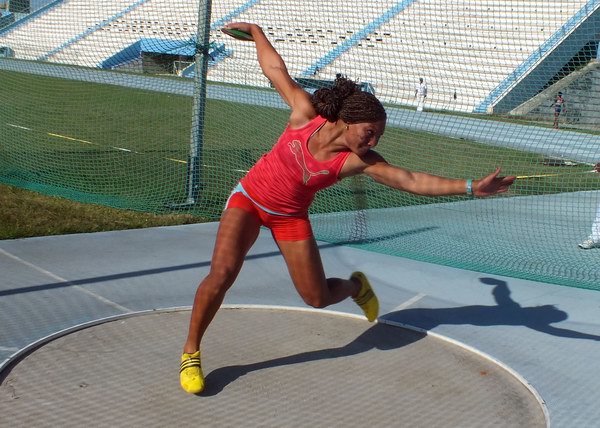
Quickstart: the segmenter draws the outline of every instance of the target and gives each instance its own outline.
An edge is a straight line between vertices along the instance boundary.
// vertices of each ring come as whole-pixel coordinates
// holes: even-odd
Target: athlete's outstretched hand
[[[501,170],[498,166],[494,172],[474,183],[474,195],[478,197],[484,197],[506,192],[516,179],[516,176],[500,177],[498,176]]]

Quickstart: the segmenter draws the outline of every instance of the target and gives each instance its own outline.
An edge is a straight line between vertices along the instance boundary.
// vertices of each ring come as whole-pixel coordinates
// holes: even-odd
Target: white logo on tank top
[[[300,140],[294,140],[290,142],[289,141],[288,145],[290,149],[302,171],[303,177],[303,184],[306,185],[311,177],[319,175],[328,175],[330,170],[323,170],[315,172],[310,171],[306,164],[306,163]]]

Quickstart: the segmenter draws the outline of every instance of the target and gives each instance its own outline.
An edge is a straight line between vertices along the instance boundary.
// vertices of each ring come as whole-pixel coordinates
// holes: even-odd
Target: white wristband
[[[466,192],[468,196],[472,197],[474,196],[473,187],[473,180],[471,179],[467,179],[466,182]]]

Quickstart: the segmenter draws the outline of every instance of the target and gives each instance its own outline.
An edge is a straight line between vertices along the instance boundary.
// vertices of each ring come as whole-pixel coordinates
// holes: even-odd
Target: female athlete
[[[338,76],[331,88],[320,89],[312,95],[301,88],[290,76],[283,60],[273,47],[259,26],[247,23],[235,23],[225,27],[249,33],[254,41],[261,69],[291,110],[287,126],[272,150],[260,159],[234,189],[222,213],[209,273],[200,284],[195,295],[187,339],[184,346],[180,369],[180,384],[185,391],[196,394],[203,390],[204,383],[199,350],[202,337],[223,301],[225,294],[237,277],[247,253],[257,238],[261,225],[269,228],[282,254],[296,289],[306,303],[314,308],[323,308],[351,297],[363,310],[367,319],[372,322],[378,317],[379,304],[368,280],[362,272],[354,272],[349,279],[326,277],[308,216],[308,210],[316,192],[345,178],[364,173],[377,182],[395,189],[419,195],[434,196],[470,194],[481,197],[507,191],[516,177],[499,177],[500,169],[479,180],[449,179],[425,173],[413,172],[391,165],[374,150],[385,129],[387,112],[374,95],[363,91],[351,80]]]

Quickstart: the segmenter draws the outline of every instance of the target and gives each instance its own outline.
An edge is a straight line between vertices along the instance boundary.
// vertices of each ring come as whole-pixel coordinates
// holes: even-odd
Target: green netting
[[[345,2],[304,0],[222,1],[123,0],[104,2],[87,0],[0,2],[0,182],[80,201],[149,212],[186,210],[217,220],[230,190],[250,166],[273,145],[285,125],[288,111],[260,71],[253,44],[232,39],[218,31],[228,21],[258,22],[287,63],[291,75],[309,90],[330,83],[339,72],[359,82],[384,102],[390,119],[378,150],[394,165],[456,178],[478,178],[500,165],[505,173],[520,177],[509,193],[492,199],[423,198],[385,188],[366,179],[344,181],[318,195],[310,213],[318,239],[457,267],[586,288],[600,288],[599,250],[582,251],[577,245],[590,235],[600,199],[600,176],[593,167],[600,159],[600,74],[598,56],[600,1],[568,0],[503,1],[447,0]],[[421,77],[428,88],[421,112],[416,89]],[[565,101],[554,129],[556,98],[561,91]]]

